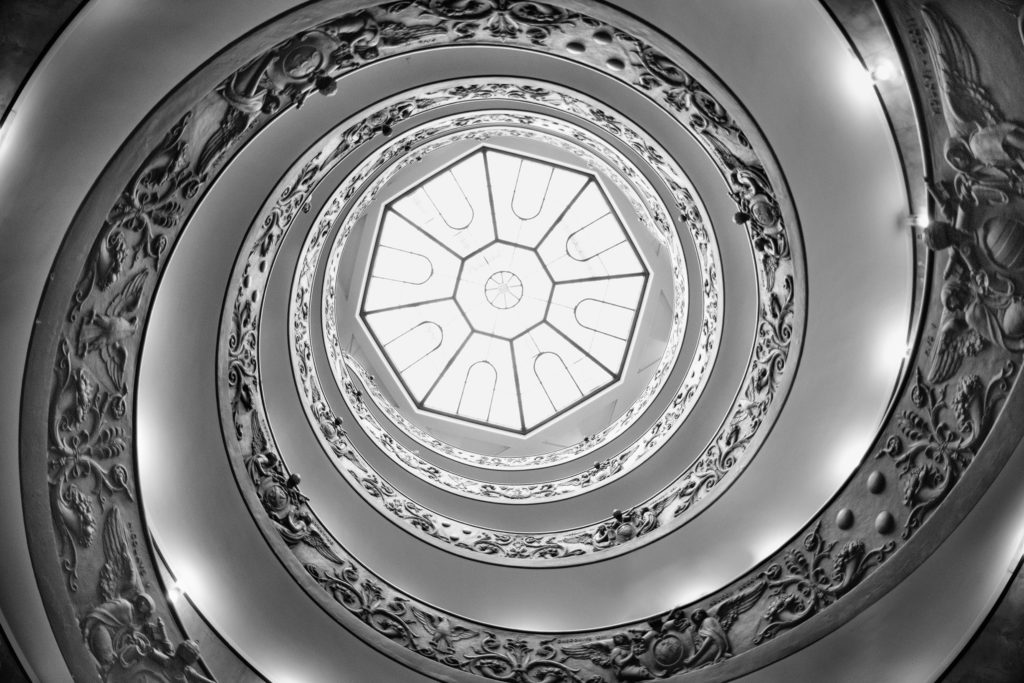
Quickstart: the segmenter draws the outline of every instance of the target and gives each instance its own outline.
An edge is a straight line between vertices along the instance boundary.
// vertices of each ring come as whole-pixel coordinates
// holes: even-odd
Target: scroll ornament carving
[[[130,444],[129,385],[150,272],[158,267],[168,244],[167,233],[178,225],[186,202],[196,194],[201,183],[188,165],[185,132],[191,116],[184,116],[148,157],[108,214],[85,270],[75,289],[67,317],[68,327],[59,342],[50,421],[48,469],[49,493],[61,564],[71,594],[78,594],[81,634],[103,680],[128,680],[147,675],[153,680],[210,681],[196,666],[200,655],[195,642],[186,640],[172,646],[173,629],[159,616],[137,552],[138,540],[121,511],[123,505],[135,503],[129,463],[123,461]],[[81,573],[97,572],[96,591],[82,590]],[[102,523],[102,541],[97,545],[96,534]]]
[[[139,674],[160,680],[201,680],[195,644],[187,640],[174,647],[173,621],[156,613],[167,608],[147,589],[145,569],[126,518],[134,511],[131,428],[131,391],[140,335],[164,258],[201,188],[259,122],[314,93],[332,94],[339,73],[378,57],[422,46],[452,33],[464,40],[499,41],[554,50],[544,41],[570,26],[602,27],[593,18],[534,2],[481,2],[416,2],[417,13],[400,16],[380,7],[346,16],[288,41],[251,63],[177,122],[142,164],[108,214],[73,292],[57,345],[50,411],[47,466],[55,530],[62,543],[60,555],[70,594],[82,621],[83,640],[104,680],[121,680]],[[499,680],[547,681],[621,678],[612,664],[568,665],[569,655],[548,637],[510,632],[489,632],[423,605],[429,627],[414,614],[403,619],[402,606],[414,601],[378,583],[380,599],[359,612],[360,619],[379,631],[393,628],[398,641],[404,629],[378,612],[394,613],[405,624],[421,652],[429,648],[437,661]],[[298,489],[299,481],[284,472],[277,454],[257,447],[245,464],[284,539],[307,562],[345,577],[355,565],[319,529]],[[705,135],[705,144],[732,167],[758,167],[747,142],[718,120],[703,91],[692,88],[672,96],[703,130],[723,132]],[[715,624],[728,631],[726,615],[713,606],[692,614],[691,623],[707,624],[702,642],[710,661],[726,653]],[[234,399],[244,415],[254,399],[244,383],[249,368],[242,362],[235,377]],[[433,9],[459,14],[474,6],[493,8],[498,18],[485,22],[464,13],[457,21],[438,21]],[[96,591],[80,591],[80,577],[87,571],[99,573]],[[677,74],[665,63],[650,71],[668,87]],[[236,423],[236,436],[261,443],[250,424]],[[264,237],[270,245],[280,235],[273,223],[265,226]],[[477,636],[455,639],[456,627],[479,632]],[[103,519],[103,550],[95,541],[98,519]],[[387,132],[388,122],[374,122],[374,134]],[[239,320],[252,315],[252,307],[238,308]],[[400,3],[390,6],[396,13],[414,4]],[[729,650],[750,647],[750,643],[729,643]],[[250,341],[240,336],[233,343],[245,348]],[[360,583],[361,567],[348,583]],[[787,243],[772,248],[788,255]],[[330,589],[336,601],[346,593]],[[863,571],[843,586],[860,581]],[[644,58],[638,46],[630,55]],[[785,304],[777,306],[781,321]]]
[[[492,629],[421,604],[374,578],[352,559],[331,564],[320,560],[304,562],[306,572],[332,599],[373,629],[422,656],[453,668],[504,681],[575,681],[579,683],[610,683],[659,679],[713,664],[757,645],[811,618],[850,591],[895,552],[895,541],[870,550],[862,539],[851,540],[836,550],[837,542],[826,540],[819,521],[799,546],[784,551],[781,559],[732,592],[713,598],[705,605],[695,606],[689,614],[681,607],[614,631],[555,637]],[[739,639],[731,633],[739,620],[746,622]]]
[[[887,559],[896,550],[896,543],[891,541],[870,551],[862,540],[849,541],[834,553],[836,541],[826,541],[821,532],[820,520],[803,539],[803,548],[791,548],[784,553],[782,561],[771,565],[761,574],[767,585],[768,605],[761,618],[761,627],[754,639],[755,644],[763,642],[806,621],[836,601],[861,581],[863,577]]]
[[[935,221],[924,230],[923,239],[930,249],[948,253],[940,295],[941,315],[926,374],[917,369],[910,394],[912,405],[898,416],[897,429],[877,455],[892,458],[902,484],[903,502],[910,509],[903,530],[904,539],[912,535],[949,493],[973,459],[1009,389],[1019,363],[1007,358],[988,379],[964,369],[987,348],[1012,358],[1024,350],[1024,219],[1024,127],[1006,120],[984,84],[973,52],[956,26],[935,3],[926,3],[922,9],[927,49],[936,65],[942,111],[949,133],[943,152],[953,179],[939,182],[930,189],[946,219]]]
[[[594,533],[592,543],[595,548],[605,548],[624,543],[653,529],[657,524],[657,520],[652,509],[648,507],[635,508],[624,513],[619,510],[612,511],[612,520],[599,525]]]
[[[599,666],[610,670],[613,675],[611,680],[600,674],[586,679],[588,683],[603,683],[607,680],[616,681],[644,681],[662,678],[718,662],[733,655],[728,631],[740,616],[751,609],[765,593],[767,585],[763,578],[758,578],[708,607],[695,609],[688,617],[682,608],[673,609],[667,615],[652,617],[643,628],[633,628],[613,634],[610,639],[593,641],[585,645],[565,647],[563,651],[571,658],[588,659]]]
[[[59,541],[60,562],[82,619],[83,638],[104,680],[125,680],[145,675],[155,680],[208,680],[196,669],[199,653],[195,643],[187,640],[172,648],[168,639],[169,622],[155,615],[157,603],[144,589],[144,572],[136,555],[125,558],[125,540],[131,537],[119,505],[134,504],[131,463],[123,457],[131,451],[130,380],[152,285],[186,213],[212,171],[252,122],[253,111],[242,109],[247,118],[241,130],[235,113],[227,112],[221,126],[206,140],[195,116],[209,117],[208,100],[179,119],[148,155],[108,213],[71,298],[58,347],[52,393],[47,470],[54,527]],[[260,98],[295,97],[304,94],[293,81],[263,84]],[[95,569],[102,564],[100,587],[95,593],[81,590],[81,572]],[[115,570],[127,584],[112,587],[108,581]],[[96,533],[101,522],[104,526],[102,550],[97,550]]]
[[[533,45],[544,45],[550,40],[554,29],[570,28],[578,17],[567,10],[550,4],[523,0],[413,0],[393,3],[386,7],[387,11],[400,12],[411,7],[422,8],[422,15],[430,15],[449,21],[455,41],[475,39],[483,34],[500,41],[526,37]]]
[[[535,114],[499,112],[480,112],[436,120],[396,138],[391,144],[406,155],[393,163],[400,168],[438,147],[439,141],[413,148],[413,144],[432,135],[441,136],[447,130],[478,129],[473,132],[444,137],[445,143],[469,138],[481,140],[494,135],[527,138],[563,148],[622,189],[638,217],[671,252],[673,275],[674,321],[665,350],[653,377],[631,408],[631,415],[639,416],[662,387],[675,363],[682,342],[686,295],[682,250],[675,238],[661,239],[672,230],[667,211],[645,179],[634,180],[637,189],[620,177],[628,166],[624,158],[606,162],[590,149],[612,156],[613,151],[583,132],[550,117]],[[362,431],[404,469],[440,488],[464,496],[504,502],[541,502],[574,496],[622,476],[652,455],[656,448],[642,440],[606,458],[581,473],[534,484],[508,484],[485,482],[436,466],[391,438],[362,400],[347,373],[348,365],[336,339],[345,331],[337,330],[334,287],[326,285],[323,321],[328,356],[337,381]],[[292,304],[293,355],[305,356],[310,342],[308,320],[312,294],[313,268],[323,247],[323,239],[307,243],[297,278],[296,295]],[[654,431],[672,432],[695,402],[707,377],[717,343],[709,343],[710,349],[692,362],[682,387],[687,399],[678,411],[664,417]],[[557,98],[554,92],[536,86],[524,93],[525,86],[500,83],[486,86],[484,97],[497,90],[512,98],[545,101]],[[352,226],[364,213],[360,207],[347,213],[341,233],[333,246],[326,279],[332,284],[336,279],[336,264]],[[298,370],[304,395],[321,394],[317,371],[303,359]],[[720,326],[714,303],[706,314],[710,319],[701,339],[715,336]],[[449,92],[452,101],[468,101],[481,95],[473,85],[459,86],[458,99]],[[367,205],[385,185],[379,180],[361,194],[360,206]],[[311,407],[318,419],[332,411],[328,404],[319,400]],[[579,147],[547,132],[561,132],[583,141]],[[357,185],[351,176],[337,192],[348,193]],[[378,391],[374,384],[363,385],[373,397]],[[366,176],[360,168],[355,174],[355,180]],[[386,172],[389,178],[399,169],[393,167]],[[567,449],[557,453],[556,458],[570,454]],[[390,146],[382,152],[392,157]]]
[[[911,397],[915,410],[903,410],[897,421],[898,433],[889,436],[885,446],[876,457],[890,457],[897,467],[903,488],[903,502],[910,509],[903,533],[907,539],[921,524],[930,512],[945,499],[972,460],[983,438],[987,433],[1002,401],[1006,396],[1017,368],[1014,362],[1006,361],[1001,371],[986,383],[975,374],[962,375],[956,385],[952,398],[947,401],[947,385],[936,388],[925,383],[920,368],[916,372]],[[949,422],[950,413],[956,419],[956,427]]]
[[[706,495],[732,469],[753,440],[776,393],[792,334],[793,298],[792,278],[788,277],[782,284],[787,297],[783,303],[774,294],[761,308],[756,357],[744,380],[745,390],[726,429],[720,430],[715,444],[701,455],[696,465],[649,504],[643,504],[648,518],[634,538],[660,527],[659,515],[670,521]],[[621,536],[615,544],[604,538],[594,544],[598,525],[545,536],[491,532],[415,507],[417,512],[436,520],[432,525],[415,525],[421,531],[443,527],[448,533],[428,536],[457,548],[518,559],[524,549],[534,551],[530,559],[576,556],[626,542]],[[304,248],[292,316],[298,372],[304,394],[314,397],[311,404],[314,422],[332,421],[330,407],[323,400],[313,367],[306,360],[310,355],[308,333],[309,292],[315,255],[326,231],[318,228],[317,237]],[[594,467],[599,478],[614,476],[628,457],[658,448],[673,431],[672,425],[694,396],[693,382],[689,380],[648,434],[613,460]],[[382,430],[371,414],[366,421],[360,417],[369,413],[354,384],[342,378],[342,389],[364,432],[379,435],[375,440],[380,447],[397,458],[404,458],[399,445]],[[324,321],[329,356],[339,346],[331,284],[326,286]],[[493,91],[518,98],[548,100],[552,95],[545,89],[496,84],[485,87],[485,95]],[[713,291],[707,293],[711,308],[701,329],[702,348],[698,358],[711,357],[712,325],[717,309],[717,297]],[[334,283],[340,248],[359,210],[350,211],[330,257],[327,280]],[[334,430],[324,434],[332,451],[351,454],[344,434]],[[357,482],[363,479],[368,467],[340,460],[340,464]],[[393,489],[382,489],[375,474],[372,488],[361,486],[375,496],[395,496]],[[705,290],[713,290],[718,271],[712,261],[703,283]],[[479,84],[456,86],[461,97],[479,94]],[[401,497],[382,503],[387,510],[408,510]],[[328,229],[333,224],[335,212],[332,207],[319,222]],[[606,114],[605,121],[624,132],[630,128]],[[579,108],[580,102],[562,93],[572,111]],[[676,513],[665,512],[671,502],[682,497]],[[707,235],[695,235],[699,244],[706,244]],[[337,191],[349,196],[348,183]],[[698,222],[692,228],[699,233],[705,232]]]

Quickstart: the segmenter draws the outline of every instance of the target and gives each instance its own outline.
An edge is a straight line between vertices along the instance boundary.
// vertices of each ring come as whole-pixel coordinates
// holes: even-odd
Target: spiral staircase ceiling
[[[957,2],[887,9],[783,5],[411,1],[219,4],[200,15],[95,1],[78,14],[5,128],[0,154],[11,170],[0,197],[23,195],[4,225],[41,226],[15,246],[54,265],[49,275],[9,258],[10,280],[29,312],[9,316],[28,353],[18,361],[20,482],[31,560],[12,570],[12,586],[37,585],[40,599],[3,613],[15,633],[52,626],[53,638],[21,646],[44,678],[261,677],[271,680],[578,681],[798,679],[827,666],[832,679],[925,679],[941,671],[1018,550],[1018,431],[1021,324],[1020,130],[989,71],[978,68]],[[44,139],[61,199],[47,203],[28,155]],[[115,84],[104,61],[83,58],[117,34],[128,56]],[[918,27],[920,49],[909,59],[885,31]],[[943,573],[979,578],[956,596],[935,593]],[[973,110],[958,105],[957,77],[973,84]],[[922,72],[934,80],[934,99],[920,102]],[[897,652],[880,644],[898,632],[905,642]]]

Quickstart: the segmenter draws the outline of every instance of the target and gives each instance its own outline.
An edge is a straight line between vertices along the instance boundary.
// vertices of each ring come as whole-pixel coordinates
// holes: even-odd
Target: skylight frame
[[[634,350],[639,324],[646,311],[651,279],[649,263],[635,241],[636,226],[626,221],[618,204],[612,197],[601,175],[591,170],[486,142],[446,161],[443,167],[416,181],[380,204],[361,288],[357,316],[388,372],[417,411],[455,423],[496,430],[507,435],[525,437],[563,418],[586,402],[596,399],[621,382]],[[466,262],[496,245],[533,252],[550,281],[544,313],[538,321],[511,337],[504,337],[475,327],[457,297]],[[460,259],[456,272],[453,291],[448,296],[389,307],[368,309],[367,300],[389,211]],[[486,172],[485,199],[490,209],[491,240],[460,257],[454,250],[394,207],[475,155],[480,155]],[[424,305],[451,300],[455,304],[470,330],[438,373],[430,390],[419,398],[384,348],[396,339],[385,342],[367,317],[388,310],[413,309]],[[512,360],[519,420],[517,428],[427,405],[432,393],[475,334],[507,343]],[[550,191],[551,178],[560,170],[584,178],[579,188],[547,226],[542,236],[533,247],[499,237],[499,227],[495,212],[495,198],[488,152],[548,166],[552,169],[545,192]],[[524,398],[516,358],[516,342],[546,326],[606,375],[602,382],[580,393],[579,398],[559,408],[548,397],[554,411],[542,419],[527,424],[523,407]],[[609,215],[624,238],[581,263],[589,260],[624,243],[636,265],[636,272],[608,273],[558,281],[539,251],[586,190],[593,186],[608,211],[571,233],[566,240]],[[639,282],[634,305],[626,306],[607,299],[581,298],[575,307],[590,299],[612,306],[633,310],[624,338],[583,325],[576,313],[577,324],[598,334],[617,339],[623,346],[617,366],[610,367],[549,319],[557,286],[630,279]],[[533,217],[519,220],[531,220],[542,213],[546,202],[546,195]]]

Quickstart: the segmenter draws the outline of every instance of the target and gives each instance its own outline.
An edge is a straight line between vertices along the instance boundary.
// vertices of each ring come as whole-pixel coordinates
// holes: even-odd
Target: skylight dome
[[[649,273],[605,192],[593,175],[549,162],[483,146],[446,167],[386,205],[377,231],[360,314],[385,360],[414,404],[422,410],[524,434],[577,406],[619,379],[631,342]]]

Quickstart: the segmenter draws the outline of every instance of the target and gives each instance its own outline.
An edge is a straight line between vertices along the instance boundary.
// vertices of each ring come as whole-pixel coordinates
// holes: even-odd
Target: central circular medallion
[[[501,310],[512,308],[522,300],[523,286],[521,279],[515,274],[505,269],[492,274],[485,284],[485,295],[489,303],[494,307]]]

